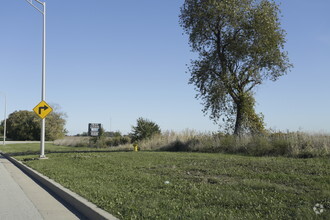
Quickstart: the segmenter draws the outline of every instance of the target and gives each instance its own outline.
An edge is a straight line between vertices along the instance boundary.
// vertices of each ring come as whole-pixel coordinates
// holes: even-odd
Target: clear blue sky
[[[195,99],[194,87],[188,84],[189,74],[186,66],[196,55],[190,52],[187,39],[178,23],[179,9],[184,0],[132,0],[124,1],[102,0],[97,1],[77,0],[68,1],[60,0],[47,0],[48,15],[47,20],[47,89],[46,100],[50,105],[59,104],[63,112],[67,113],[67,128],[70,135],[86,131],[89,122],[102,123],[106,130],[118,130],[125,134],[129,132],[139,116],[147,118],[159,124],[162,130],[171,130],[180,131],[187,128],[199,131],[215,131],[219,129],[208,117],[203,115],[201,102]],[[282,25],[287,32],[287,40],[286,49],[294,66],[291,72],[276,82],[267,82],[256,89],[257,111],[264,114],[267,127],[279,130],[299,130],[317,132],[330,132],[330,12],[330,1],[326,0],[311,1],[303,0],[281,1]],[[7,93],[8,103],[8,113],[18,110],[31,110],[41,100],[41,52],[42,16],[24,0],[8,0],[2,2],[0,10],[1,33],[0,38],[0,71],[1,81],[0,92]],[[3,102],[0,101],[0,114],[3,115]]]

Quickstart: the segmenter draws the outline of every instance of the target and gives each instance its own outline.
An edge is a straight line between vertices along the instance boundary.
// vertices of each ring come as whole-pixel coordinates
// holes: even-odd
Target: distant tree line
[[[41,126],[41,119],[32,111],[22,110],[20,111],[16,111],[10,114],[7,119],[7,130],[6,135],[9,139],[22,141],[29,140],[40,140]],[[45,137],[46,141],[52,141],[64,137],[67,132],[65,128],[66,121],[66,117],[65,113],[59,112],[51,112],[46,119],[46,130]],[[4,122],[2,120],[0,130],[3,131]]]

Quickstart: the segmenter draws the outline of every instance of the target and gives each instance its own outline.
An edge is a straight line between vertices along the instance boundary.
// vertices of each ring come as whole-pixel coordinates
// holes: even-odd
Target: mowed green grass
[[[8,144],[4,146],[0,144],[0,151],[7,153],[11,155],[23,154],[28,155],[36,155],[40,154],[40,144],[33,143],[29,143],[27,144]],[[98,148],[80,147],[60,146],[59,146],[52,144],[46,143],[45,146],[45,154],[57,152],[75,152],[84,151],[82,152],[89,151],[110,151],[109,149],[103,148]]]
[[[253,157],[221,154],[158,152],[72,152],[68,153],[47,153],[48,160],[28,160],[38,155],[15,156],[26,164],[89,200],[117,217],[121,219],[330,219],[330,158],[297,159],[293,158],[271,157]],[[318,203],[324,205],[324,213],[317,215],[313,210],[313,206]],[[77,148],[67,148],[71,150]]]

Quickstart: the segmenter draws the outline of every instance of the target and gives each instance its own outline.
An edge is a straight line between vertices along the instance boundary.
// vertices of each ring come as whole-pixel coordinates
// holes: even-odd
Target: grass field
[[[40,151],[40,144],[29,143],[27,144],[11,144],[3,146],[4,145],[0,145],[0,151],[13,155],[38,155]],[[50,144],[46,143],[45,146],[45,154],[51,153],[66,152],[72,152],[83,151],[81,152],[90,151],[109,151],[109,149],[103,148],[104,149],[99,148],[79,147],[59,146],[53,145],[55,144]]]
[[[29,155],[14,156],[26,164],[82,196],[121,219],[330,219],[330,158],[310,158],[306,159],[275,157],[258,157],[223,154],[172,152],[154,152],[150,151],[132,152],[72,152],[76,150],[86,150],[81,148],[61,147],[46,144],[46,149],[51,149],[52,152],[58,151],[62,153],[47,153],[48,160],[30,160],[38,156],[38,145],[31,145],[27,147],[20,145],[0,147],[3,152],[22,152],[28,149]],[[318,203],[324,206],[324,213],[317,215],[312,209]]]

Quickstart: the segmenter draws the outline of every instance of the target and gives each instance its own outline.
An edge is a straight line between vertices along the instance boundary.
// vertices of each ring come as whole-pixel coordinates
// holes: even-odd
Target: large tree
[[[210,116],[215,122],[227,118],[237,136],[247,132],[261,132],[264,128],[262,115],[256,114],[254,108],[255,104],[254,93],[254,88],[267,79],[274,81],[287,72],[291,65],[288,60],[287,53],[283,51],[285,42],[285,32],[280,26],[279,16],[280,12],[279,8],[274,1],[266,0],[186,0],[181,8],[180,23],[184,30],[189,36],[189,42],[193,52],[199,53],[198,59],[193,60],[189,69],[191,76],[189,83],[195,85],[198,92],[197,97],[203,101],[204,107],[204,113],[210,112]]]
[[[7,119],[7,137],[13,140],[36,140],[40,139],[40,125],[38,117],[33,111],[29,111],[24,110],[20,111],[16,111],[10,114]]]
[[[22,111],[16,111],[12,113],[8,116],[7,123],[7,135],[9,139],[16,140],[40,140],[41,127],[40,118],[32,111],[28,111],[24,110]],[[46,140],[51,141],[60,138],[64,136],[66,132],[65,127],[66,120],[65,119],[66,115],[63,113],[54,111],[49,114],[46,119],[46,132],[45,134]]]

